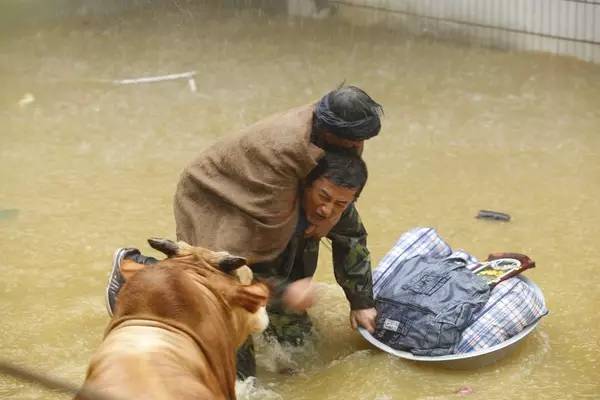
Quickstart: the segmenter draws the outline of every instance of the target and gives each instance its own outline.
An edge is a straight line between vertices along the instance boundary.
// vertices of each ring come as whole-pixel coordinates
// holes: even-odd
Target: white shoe
[[[140,250],[133,248],[119,248],[113,253],[112,268],[109,277],[105,293],[105,302],[108,313],[112,318],[116,305],[117,296],[121,287],[125,281],[120,271],[120,266],[124,257],[133,255],[140,254]]]

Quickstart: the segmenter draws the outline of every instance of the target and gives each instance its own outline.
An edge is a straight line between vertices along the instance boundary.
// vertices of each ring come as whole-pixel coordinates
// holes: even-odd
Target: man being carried
[[[337,89],[324,96],[318,103],[305,105],[264,119],[245,129],[241,134],[216,143],[206,149],[183,170],[177,187],[174,204],[177,238],[191,244],[213,249],[220,249],[243,256],[252,263],[272,260],[280,254],[286,246],[297,224],[299,203],[298,191],[303,180],[314,169],[325,150],[333,148],[349,148],[361,154],[364,140],[379,134],[381,106],[375,102],[362,90],[352,86]]]

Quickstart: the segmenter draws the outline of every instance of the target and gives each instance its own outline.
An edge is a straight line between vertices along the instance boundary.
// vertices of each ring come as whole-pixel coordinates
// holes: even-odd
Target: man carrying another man
[[[317,103],[299,107],[263,120],[247,128],[240,136],[212,145],[184,170],[177,188],[174,207],[178,239],[188,243],[243,256],[258,276],[288,283],[313,276],[316,266],[319,239],[327,235],[332,241],[335,278],[343,288],[350,303],[350,319],[353,327],[360,325],[370,330],[374,329],[375,311],[373,307],[370,258],[366,245],[366,233],[353,203],[367,180],[366,167],[358,155],[362,152],[363,141],[379,133],[381,107],[360,89],[350,86],[331,91]],[[273,304],[271,308],[272,330],[280,340],[299,344],[310,323],[302,309],[311,304],[298,302],[291,284],[282,294],[283,305]],[[135,250],[123,250],[116,255],[107,296],[108,307],[114,307],[116,295],[123,278],[119,272],[138,268],[133,261],[150,263]],[[326,150],[337,150],[341,148],[355,154],[325,154]],[[246,376],[254,374],[252,366],[241,373]],[[287,322],[287,327],[278,327],[278,319]],[[289,313],[287,308],[294,309],[300,313]]]

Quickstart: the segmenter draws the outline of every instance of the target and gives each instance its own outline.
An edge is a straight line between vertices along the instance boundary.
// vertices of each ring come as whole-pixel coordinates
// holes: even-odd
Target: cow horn
[[[245,258],[231,255],[228,254],[217,262],[220,269],[224,272],[228,273],[238,268],[247,264],[247,260]]]
[[[148,242],[151,247],[163,253],[168,257],[171,257],[177,255],[179,251],[179,247],[178,244],[170,240],[161,238],[148,238]]]

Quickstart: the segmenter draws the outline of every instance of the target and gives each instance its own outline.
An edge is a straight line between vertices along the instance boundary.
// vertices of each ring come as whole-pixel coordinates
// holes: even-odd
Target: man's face
[[[328,131],[324,132],[322,137],[326,144],[331,146],[344,148],[347,149],[355,149],[359,155],[360,153],[361,155],[364,144],[364,140],[352,140],[341,138],[334,134]]]
[[[329,222],[337,222],[346,208],[355,198],[357,190],[336,185],[324,176],[314,180],[311,186],[305,188],[303,195],[303,206],[308,222],[312,225],[318,225]]]

